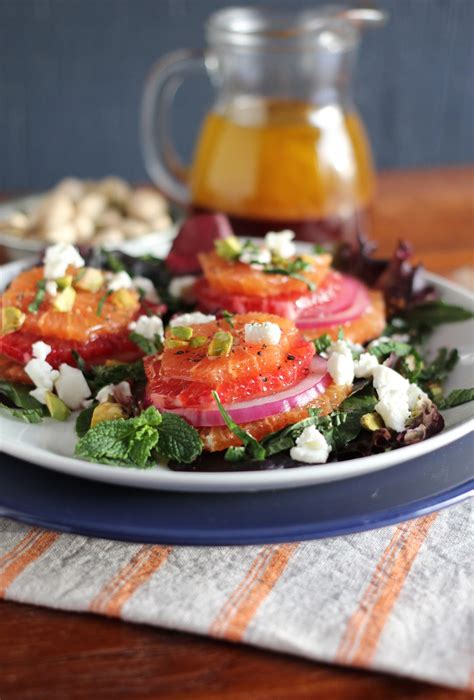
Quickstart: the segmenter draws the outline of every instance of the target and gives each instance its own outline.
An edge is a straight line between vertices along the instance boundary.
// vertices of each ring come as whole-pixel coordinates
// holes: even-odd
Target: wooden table
[[[66,613],[2,602],[0,606],[0,700],[59,699],[63,700],[111,698],[177,700],[212,700],[217,699],[244,700],[320,698],[330,700],[392,700],[413,697],[423,700],[468,700],[472,695],[384,675],[344,669],[209,639],[91,616]],[[414,243],[417,256],[424,259],[427,267],[442,274],[467,279],[474,269],[474,168],[463,167],[423,171],[383,173],[380,179],[379,194],[374,217],[375,235],[380,244],[380,253],[389,253],[398,238],[406,238]]]

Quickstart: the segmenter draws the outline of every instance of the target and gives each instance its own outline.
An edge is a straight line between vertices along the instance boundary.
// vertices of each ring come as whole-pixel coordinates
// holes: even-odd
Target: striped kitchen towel
[[[0,519],[0,598],[69,610],[94,613],[242,642],[322,661],[378,670],[461,688],[472,683],[473,584],[470,570],[472,550],[472,521],[469,501],[449,509],[392,527],[342,537],[302,543],[243,547],[177,547],[132,544],[40,530],[6,519]]]

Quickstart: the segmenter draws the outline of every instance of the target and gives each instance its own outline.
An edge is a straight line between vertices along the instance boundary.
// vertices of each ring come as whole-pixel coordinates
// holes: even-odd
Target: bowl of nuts
[[[96,181],[67,178],[59,182],[53,189],[42,195],[36,195],[0,204],[0,246],[4,247],[11,258],[38,251],[46,246],[59,242],[64,242],[76,245],[95,245],[103,247],[123,248],[129,252],[156,252],[156,248],[168,244],[176,232],[168,203],[160,193],[148,187],[133,187],[121,178],[111,176]]]

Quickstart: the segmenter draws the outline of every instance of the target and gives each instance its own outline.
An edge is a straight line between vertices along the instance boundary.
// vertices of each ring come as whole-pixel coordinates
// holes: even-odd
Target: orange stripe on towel
[[[23,571],[27,567],[35,561],[45,553],[59,537],[58,533],[45,531],[33,528],[10,552],[0,558],[0,598],[4,596],[8,588]]]
[[[407,577],[425,540],[429,530],[437,516],[433,514],[397,527],[375,570],[357,609],[350,618],[346,631],[340,643],[336,658],[338,662],[366,666],[370,664],[375,654],[380,639],[391,612],[400,595]]]
[[[229,600],[223,607],[211,626],[210,633],[214,636],[221,636],[233,641],[241,641],[249,624],[264,601],[271,592],[284,571],[291,557],[298,545],[293,543],[284,545],[264,547],[254,561],[240,585],[236,589]]]
[[[138,550],[129,561],[102,589],[94,598],[89,605],[90,611],[118,617],[126,603],[140,586],[147,582],[156,570],[166,562],[172,547],[145,545]]]

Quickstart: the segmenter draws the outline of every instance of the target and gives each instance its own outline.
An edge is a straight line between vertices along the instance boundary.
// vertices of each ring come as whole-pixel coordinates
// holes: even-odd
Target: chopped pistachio
[[[50,391],[46,391],[45,394],[45,399],[46,405],[50,414],[53,419],[60,421],[65,421],[69,416],[71,412],[67,405],[56,395]]]
[[[23,324],[26,317],[24,313],[17,307],[10,306],[2,308],[0,335],[4,335],[19,330]]]
[[[219,256],[224,258],[228,260],[233,260],[237,258],[240,254],[242,250],[242,246],[239,240],[234,236],[230,236],[225,238],[216,240],[215,245],[216,251]]]
[[[429,392],[431,396],[434,400],[440,399],[443,395],[443,390],[440,384],[436,383],[430,383],[429,386]]]
[[[201,347],[206,343],[207,339],[207,337],[202,335],[199,335],[192,337],[189,343],[190,347],[195,348]]]
[[[71,287],[67,287],[54,298],[53,303],[53,307],[58,311],[63,312],[67,312],[71,311],[74,305],[75,300],[76,296],[76,291]]]
[[[362,427],[367,430],[373,432],[384,427],[384,423],[380,415],[376,412],[372,412],[362,415],[360,422]]]
[[[75,286],[79,289],[86,291],[89,291],[94,293],[99,291],[103,285],[104,281],[104,277],[103,272],[99,270],[94,268],[85,268],[83,274],[76,282]]]
[[[96,406],[93,412],[91,422],[91,427],[93,427],[99,423],[105,421],[115,420],[120,418],[124,418],[125,414],[124,410],[120,404],[111,402],[105,402]]]
[[[189,326],[175,326],[170,329],[171,335],[175,338],[182,340],[186,340],[187,341],[191,339],[193,335],[193,328]]]
[[[119,289],[111,295],[111,300],[114,305],[120,308],[133,308],[136,304],[136,298],[134,294],[129,290],[125,289]]]
[[[165,348],[169,349],[184,348],[188,347],[188,342],[184,340],[182,340],[171,338],[167,338],[165,342]]]
[[[56,279],[55,281],[59,290],[63,290],[67,288],[72,286],[73,279],[73,275],[66,275]]]
[[[217,331],[214,335],[209,345],[207,353],[208,357],[212,357],[225,356],[229,355],[233,344],[233,338],[232,334],[226,331]]]

